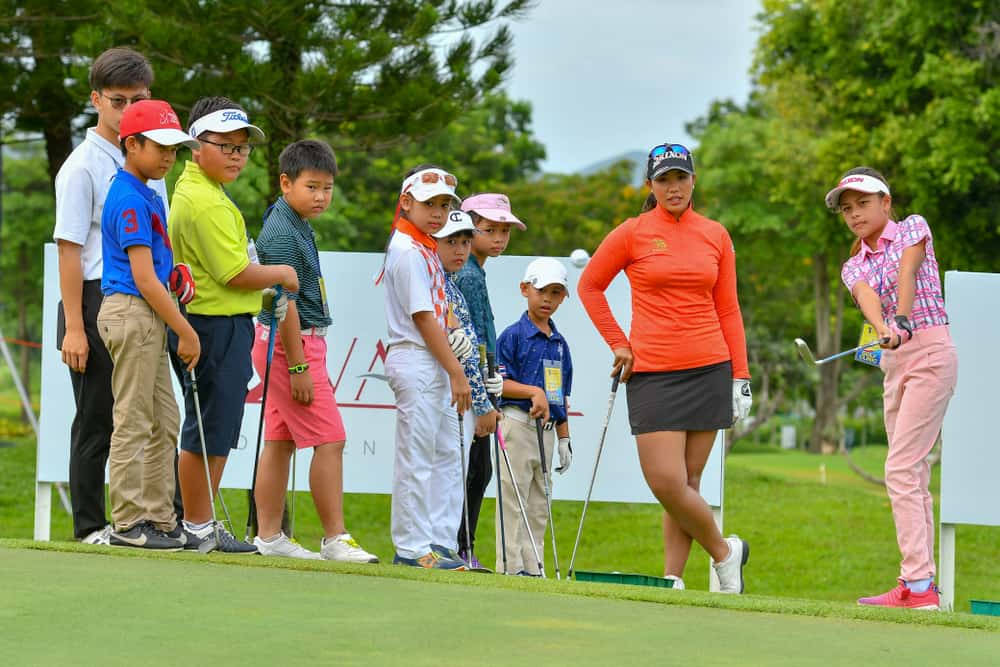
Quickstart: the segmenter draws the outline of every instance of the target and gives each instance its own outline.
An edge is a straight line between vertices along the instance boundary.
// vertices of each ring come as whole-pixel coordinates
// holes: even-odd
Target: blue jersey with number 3
[[[120,293],[141,296],[134,279],[127,250],[133,246],[150,247],[155,272],[159,282],[166,284],[173,265],[173,256],[167,231],[165,206],[159,196],[138,178],[123,170],[119,170],[111,182],[102,213],[102,246],[103,258],[102,291],[105,295]]]

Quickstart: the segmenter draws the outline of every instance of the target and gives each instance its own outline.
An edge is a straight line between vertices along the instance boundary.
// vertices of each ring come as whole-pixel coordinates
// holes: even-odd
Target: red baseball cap
[[[128,106],[122,116],[120,123],[119,140],[123,140],[129,136],[139,134],[161,145],[167,146],[184,145],[192,149],[200,148],[199,142],[183,131],[176,114],[167,102],[160,100],[142,100]]]

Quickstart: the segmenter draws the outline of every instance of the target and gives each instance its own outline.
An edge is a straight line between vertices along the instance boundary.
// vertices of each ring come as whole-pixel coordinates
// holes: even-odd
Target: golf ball
[[[573,251],[570,255],[570,261],[575,267],[580,268],[584,267],[590,259],[589,253],[581,248]]]

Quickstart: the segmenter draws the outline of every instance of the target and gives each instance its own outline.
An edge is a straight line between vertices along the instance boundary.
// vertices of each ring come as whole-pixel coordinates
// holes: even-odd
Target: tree
[[[165,5],[141,0],[108,8],[105,22],[95,22],[79,35],[87,53],[96,55],[113,40],[133,43],[152,60],[156,74],[155,91],[183,112],[201,95],[225,95],[243,104],[269,137],[262,149],[268,187],[261,194],[268,197],[278,190],[277,157],[285,144],[315,134],[329,138],[337,151],[378,150],[427,135],[455,120],[486,93],[497,88],[510,67],[511,34],[504,23],[477,42],[472,33],[493,23],[524,17],[532,4],[530,0],[511,0],[499,6],[495,0],[390,0],[383,2],[337,2],[290,0],[278,8],[265,0],[235,3],[218,0],[180,0]]]
[[[756,258],[768,262],[747,279],[741,268],[741,281],[761,288],[756,300],[785,304],[787,316],[766,328],[780,332],[787,317],[804,316],[798,304],[811,292],[817,354],[827,355],[852,342],[859,317],[853,308],[845,309],[846,294],[839,282],[839,268],[851,239],[839,218],[824,211],[821,197],[843,171],[860,163],[879,167],[891,181],[897,211],[918,210],[934,223],[937,253],[943,269],[981,270],[990,267],[1000,247],[995,216],[999,202],[1000,96],[996,88],[998,40],[996,0],[942,5],[924,0],[897,0],[883,4],[877,13],[858,0],[830,1],[765,0],[760,20],[764,28],[756,50],[754,93],[746,108],[718,104],[693,128],[700,141],[699,191],[710,201],[709,210],[732,227],[737,246],[750,248],[750,267]],[[854,381],[847,395],[840,392],[843,366],[835,363],[822,368],[814,399],[816,414],[810,446],[838,440],[837,410],[870,383]],[[753,316],[768,313],[753,304]]]
[[[5,295],[0,311],[5,332],[13,332],[18,339],[33,341],[41,339],[41,296],[44,273],[41,268],[43,244],[50,239],[54,223],[54,194],[46,169],[42,146],[38,142],[17,144],[5,151],[3,166],[3,224],[0,230],[0,293]],[[32,359],[29,348],[21,346],[20,350],[19,369],[22,382],[30,394],[31,380],[30,368]],[[5,311],[8,305],[13,307],[12,318]]]

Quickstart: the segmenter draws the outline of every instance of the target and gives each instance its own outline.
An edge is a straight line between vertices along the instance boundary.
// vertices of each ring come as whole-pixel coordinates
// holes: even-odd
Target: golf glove
[[[462,329],[457,329],[448,334],[448,342],[453,352],[462,364],[472,355],[473,350],[473,346],[472,342]]]
[[[183,263],[178,263],[171,271],[168,282],[171,291],[176,295],[177,299],[180,304],[187,304],[195,297],[195,283],[191,274],[190,267]]]
[[[912,325],[907,316],[903,315],[896,315],[894,318],[894,322],[900,336],[900,344],[909,341],[913,336],[914,331]],[[906,337],[905,340],[902,335],[905,331]]]
[[[262,304],[263,310],[272,312],[277,321],[283,322],[288,310],[288,299],[287,294],[283,289],[279,295],[276,289],[270,287],[262,290],[263,297]]]
[[[483,381],[488,394],[499,397],[503,391],[503,378],[499,374],[495,374],[488,377]]]
[[[572,459],[572,451],[571,442],[569,437],[559,438],[558,443],[559,467],[555,468],[555,472],[562,474],[569,470]]]
[[[749,415],[752,404],[752,397],[749,379],[735,379],[733,382],[733,408],[734,422],[745,418]]]

